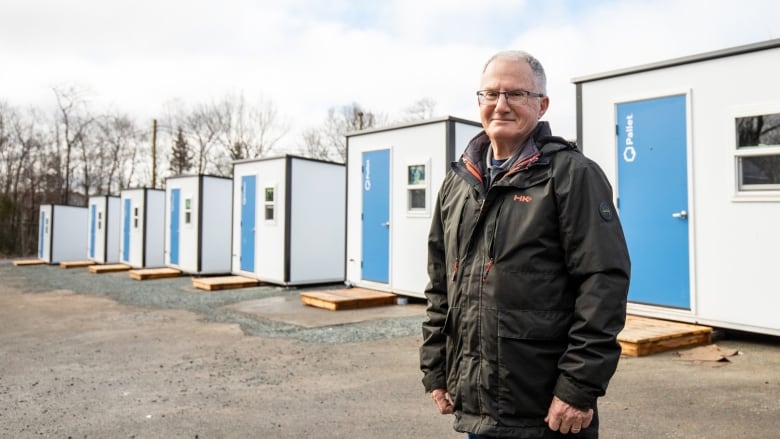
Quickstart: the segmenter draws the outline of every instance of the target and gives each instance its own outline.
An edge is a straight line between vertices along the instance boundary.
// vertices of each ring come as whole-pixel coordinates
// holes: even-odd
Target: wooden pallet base
[[[68,269],[73,268],[78,268],[91,266],[96,264],[95,261],[87,260],[81,260],[79,261],[63,261],[59,263],[60,268]]]
[[[689,348],[712,343],[712,328],[703,326],[628,315],[625,327],[618,336],[618,340],[621,346],[623,355],[638,357],[671,350]]]
[[[31,259],[29,260],[17,260],[13,261],[13,265],[16,266],[26,266],[47,265],[46,261],[38,259]]]
[[[181,271],[176,269],[170,268],[151,268],[149,269],[135,269],[129,271],[129,275],[132,279],[141,280],[146,280],[166,278],[177,277],[181,275]]]
[[[334,311],[340,310],[353,309],[396,304],[397,298],[395,294],[360,288],[350,288],[348,289],[311,292],[304,292],[300,294],[301,300],[306,305],[322,308]]]
[[[132,267],[128,265],[124,264],[105,264],[103,265],[94,265],[87,268],[89,272],[98,274],[107,273],[127,271],[131,269]]]
[[[241,276],[218,276],[220,277],[197,278],[193,278],[192,283],[195,288],[211,291],[219,290],[243,288],[256,286],[260,283],[258,280]]]

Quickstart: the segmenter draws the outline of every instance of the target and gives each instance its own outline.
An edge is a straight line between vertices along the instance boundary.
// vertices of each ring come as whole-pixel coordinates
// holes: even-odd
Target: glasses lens
[[[512,92],[505,92],[505,96],[507,100],[510,104],[516,105],[520,105],[525,103],[528,95],[524,93]]]
[[[508,104],[515,105],[521,105],[526,103],[529,96],[529,92],[517,91],[509,92],[486,91],[477,92],[480,104],[495,105],[503,94]]]

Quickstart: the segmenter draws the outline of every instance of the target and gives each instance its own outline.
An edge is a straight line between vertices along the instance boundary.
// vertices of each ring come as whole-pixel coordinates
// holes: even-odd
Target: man
[[[471,140],[460,160],[453,164],[440,189],[429,237],[429,283],[425,290],[428,304],[420,354],[424,385],[442,414],[455,413],[454,428],[474,438],[497,438],[598,437],[597,397],[602,396],[621,356],[616,334],[624,327],[630,264],[622,229],[614,207],[611,188],[600,168],[565,140],[552,136],[548,123],[539,121],[548,108],[545,73],[539,61],[525,52],[511,51],[496,53],[484,66],[478,100],[484,131]]]

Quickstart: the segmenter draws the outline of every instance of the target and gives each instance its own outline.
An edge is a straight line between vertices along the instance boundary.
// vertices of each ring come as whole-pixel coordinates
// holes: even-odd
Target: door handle
[[[388,228],[390,227],[390,222],[388,221],[389,222],[384,222],[379,225],[386,228]]]
[[[673,218],[687,219],[688,214],[687,213],[685,210],[682,210],[682,211],[674,213],[672,215]]]

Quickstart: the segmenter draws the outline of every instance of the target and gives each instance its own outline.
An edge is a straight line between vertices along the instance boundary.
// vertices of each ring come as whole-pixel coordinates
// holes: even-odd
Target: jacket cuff
[[[586,410],[595,407],[596,398],[580,387],[573,381],[562,375],[560,375],[554,389],[554,395],[563,401],[581,410]]]
[[[443,372],[432,372],[425,375],[422,380],[426,393],[428,393],[436,389],[446,389],[446,379]]]

